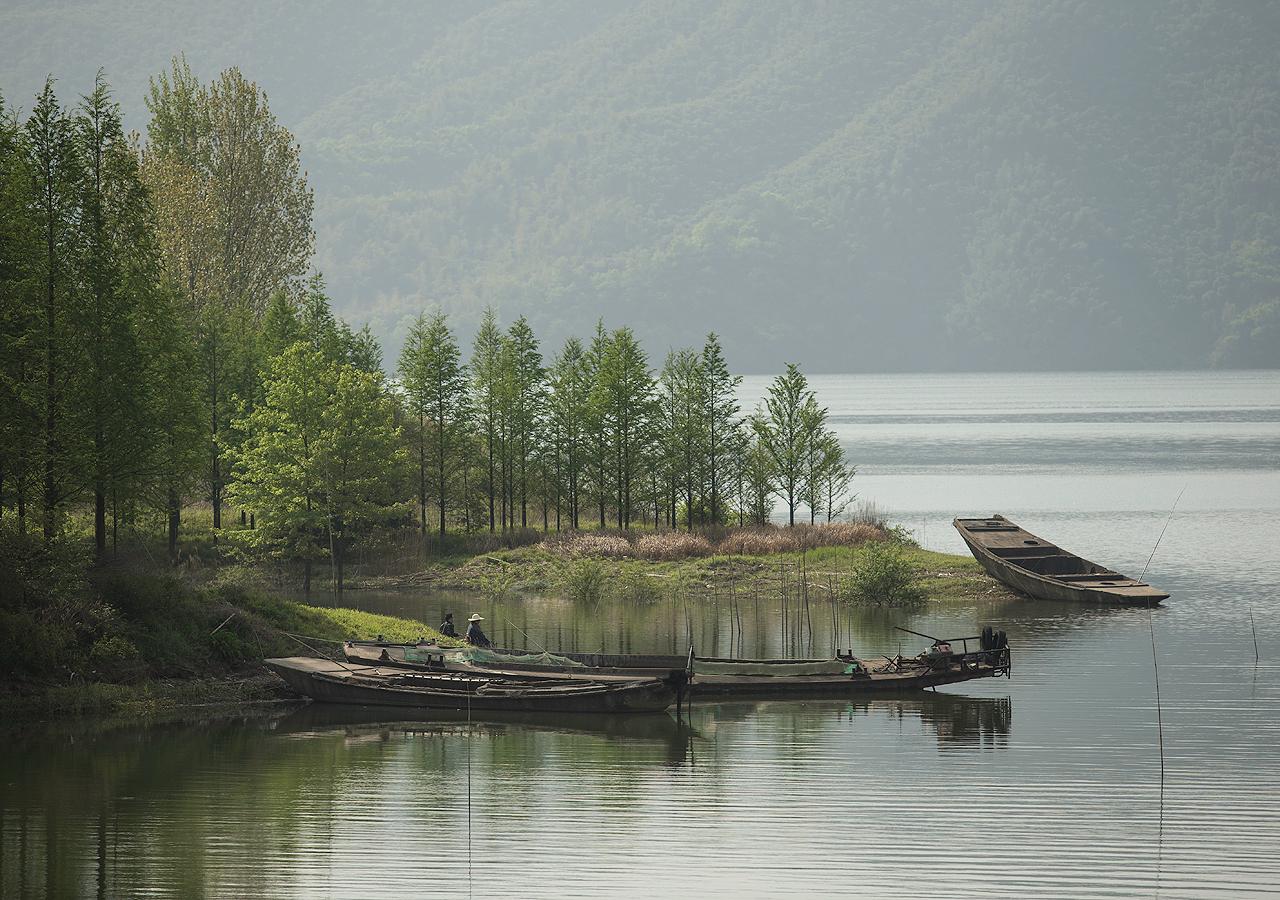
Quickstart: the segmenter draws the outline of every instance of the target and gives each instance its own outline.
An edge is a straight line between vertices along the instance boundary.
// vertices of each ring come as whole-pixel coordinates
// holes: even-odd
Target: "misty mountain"
[[[811,370],[1280,366],[1280,7],[1275,3],[935,2],[583,2],[416,4],[134,2],[127,5],[11,0],[0,14],[0,88],[9,104],[27,108],[46,73],[54,73],[65,98],[88,90],[97,67],[105,68],[133,128],[145,126],[145,83],[180,51],[205,80],[232,64],[266,88],[276,114],[298,135],[317,195],[317,257],[341,313],[356,322],[369,321],[394,356],[410,318],[429,304],[445,309],[467,337],[487,303],[507,321],[524,312],[548,347],[605,322],[631,325],[655,355],[719,331],[734,368],[770,372],[791,359]]]

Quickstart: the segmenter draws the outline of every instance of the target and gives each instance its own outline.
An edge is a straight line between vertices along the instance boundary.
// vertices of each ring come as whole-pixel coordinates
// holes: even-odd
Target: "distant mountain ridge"
[[[372,324],[394,355],[408,319],[429,303],[449,311],[465,336],[489,303],[507,320],[526,313],[548,349],[595,323],[631,324],[655,356],[716,329],[735,369],[770,372],[795,359],[812,371],[1280,366],[1280,4],[1046,2],[913,3],[569,2],[375,6],[365,12],[340,3],[271,5],[138,2],[123,13],[95,3],[38,4],[21,0],[0,14],[0,87],[9,103],[25,104],[47,70],[61,76],[64,95],[81,91],[101,64],[135,125],[142,126],[145,79],[180,50],[204,78],[233,63],[267,89],[276,113],[297,133],[317,191],[318,259],[342,314]]]

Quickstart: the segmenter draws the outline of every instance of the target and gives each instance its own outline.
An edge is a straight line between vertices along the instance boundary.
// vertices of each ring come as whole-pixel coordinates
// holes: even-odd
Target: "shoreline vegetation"
[[[79,102],[63,103],[49,78],[24,121],[0,101],[0,437],[0,668],[7,702],[34,698],[43,709],[151,709],[272,691],[243,674],[265,656],[298,653],[296,633],[327,641],[357,636],[432,637],[429,625],[342,609],[350,578],[363,587],[453,585],[487,598],[548,592],[587,602],[609,597],[638,603],[675,592],[823,593],[842,602],[909,608],[977,586],[972,565],[925,554],[865,505],[850,516],[856,470],[803,372],[789,363],[754,410],[745,410],[718,336],[652,359],[630,327],[595,328],[547,354],[524,316],[503,327],[489,307],[466,355],[444,312],[429,306],[410,324],[398,360],[388,362],[372,333],[335,317],[322,274],[313,270],[313,196],[295,138],[272,114],[263,90],[232,67],[205,84],[180,57],[150,82],[146,136],[126,136],[118,104],[101,73]],[[333,609],[278,599],[285,592],[315,599],[328,587]]]
[[[222,558],[183,572],[155,568],[145,550],[115,563],[82,569],[82,582],[58,586],[58,604],[78,622],[40,643],[41,627],[36,622],[8,660],[0,710],[19,719],[82,714],[164,719],[233,713],[246,705],[289,702],[297,699],[260,665],[264,657],[331,653],[336,641],[384,635],[391,640],[445,640],[426,622],[319,603],[340,601],[335,590],[315,590],[310,604],[280,597],[281,591],[298,585],[297,571],[236,562],[222,546]],[[522,546],[432,557],[426,565],[405,567],[393,559],[369,561],[347,587],[344,599],[358,603],[360,591],[462,590],[474,592],[478,608],[527,596],[558,596],[592,605],[605,599],[626,604],[653,603],[678,597],[709,603],[735,597],[804,598],[909,614],[942,604],[1004,598],[1008,594],[969,558],[920,549],[902,533],[863,523],[805,528],[727,529],[716,539],[684,532],[556,534]],[[48,552],[41,541],[32,540],[33,555],[15,569],[22,589],[39,589],[41,572],[30,564]],[[51,564],[65,565],[73,548],[88,541],[83,537],[60,545]]]

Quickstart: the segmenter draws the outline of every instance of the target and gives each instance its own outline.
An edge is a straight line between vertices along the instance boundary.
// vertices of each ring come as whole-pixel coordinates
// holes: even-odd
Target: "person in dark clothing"
[[[440,633],[444,636],[454,638],[458,637],[453,621],[453,613],[449,612],[444,615],[444,620],[439,629]]]
[[[477,614],[472,614],[469,618],[469,625],[465,639],[467,643],[476,646],[487,648],[492,647],[492,644],[480,627],[479,622],[483,621],[483,617]]]

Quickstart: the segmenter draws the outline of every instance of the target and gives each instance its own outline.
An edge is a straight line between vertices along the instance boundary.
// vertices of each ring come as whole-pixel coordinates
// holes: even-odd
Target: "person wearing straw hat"
[[[492,647],[492,643],[483,632],[479,624],[484,619],[479,614],[473,613],[469,618],[469,624],[465,639],[467,643],[475,646],[487,648]]]

